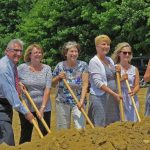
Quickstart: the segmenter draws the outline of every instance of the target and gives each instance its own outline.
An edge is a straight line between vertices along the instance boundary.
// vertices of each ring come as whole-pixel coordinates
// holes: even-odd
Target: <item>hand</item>
[[[121,102],[119,101],[122,100],[122,96],[118,95],[120,94],[115,93],[114,96],[117,102]]]
[[[121,65],[117,65],[115,66],[116,72],[121,72]]]
[[[136,94],[132,91],[127,93],[130,95],[130,97],[135,95]]]
[[[32,119],[34,119],[34,117],[32,113],[31,112],[27,112],[29,113],[25,114],[25,118],[31,123],[32,123]]]
[[[121,77],[121,81],[127,80],[128,78],[128,74],[123,74]]]
[[[39,114],[38,116],[40,120],[44,115],[44,108],[41,107],[39,111],[40,112],[40,116]]]
[[[77,105],[78,109],[80,110],[83,106],[84,102],[83,101],[79,101]]]
[[[19,84],[19,88],[22,90],[20,91],[26,90],[26,88],[20,81]]]
[[[40,109],[38,113],[36,113],[36,114],[39,119],[41,119],[43,117],[41,111],[40,113]]]
[[[59,80],[67,78],[66,77],[66,76],[65,72],[60,72],[58,76],[58,78]]]

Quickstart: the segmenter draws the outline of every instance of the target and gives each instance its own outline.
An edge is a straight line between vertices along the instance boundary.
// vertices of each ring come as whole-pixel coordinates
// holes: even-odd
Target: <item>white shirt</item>
[[[99,88],[103,85],[106,85],[107,87],[107,79],[105,69],[103,64],[100,59],[99,59],[97,55],[96,55],[90,60],[89,64],[89,68],[90,82],[91,86],[90,89],[90,93],[94,95],[100,96],[104,94],[106,92],[104,91]],[[113,61],[110,57],[106,57],[106,58],[111,64],[112,65],[114,66],[114,62]]]

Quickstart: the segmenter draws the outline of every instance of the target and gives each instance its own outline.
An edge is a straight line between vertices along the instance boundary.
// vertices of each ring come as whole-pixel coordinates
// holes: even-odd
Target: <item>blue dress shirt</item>
[[[12,107],[18,111],[25,115],[28,111],[25,109],[20,100],[17,92],[15,86],[15,81],[14,70],[15,64],[6,56],[4,56],[4,57],[0,59],[0,98],[6,98],[9,102]]]

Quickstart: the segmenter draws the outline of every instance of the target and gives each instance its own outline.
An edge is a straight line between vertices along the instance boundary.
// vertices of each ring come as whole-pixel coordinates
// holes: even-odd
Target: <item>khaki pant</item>
[[[84,117],[81,112],[78,108],[77,106],[71,107],[70,105],[62,103],[58,101],[56,101],[56,119],[57,129],[69,129],[71,124],[71,115],[72,115],[75,127],[75,128],[80,129],[84,128],[85,127],[84,122]]]

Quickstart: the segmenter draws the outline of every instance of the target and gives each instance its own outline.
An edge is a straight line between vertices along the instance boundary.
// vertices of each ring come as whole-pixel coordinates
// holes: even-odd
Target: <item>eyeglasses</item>
[[[18,52],[22,53],[24,51],[21,49],[17,49],[9,48],[7,49],[12,50],[16,52],[17,53]]]
[[[130,55],[133,53],[131,52],[120,51],[124,54],[122,55],[128,55],[126,54]]]

